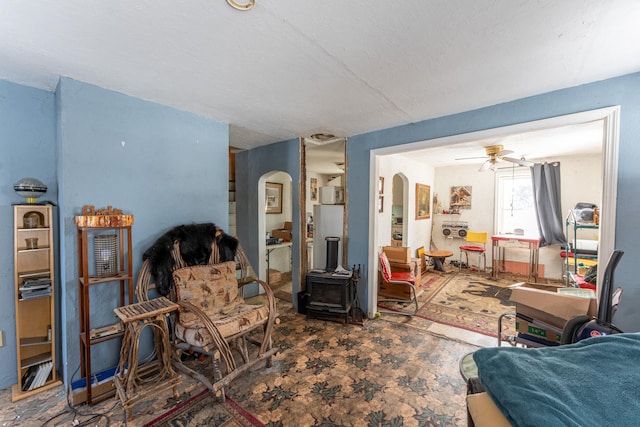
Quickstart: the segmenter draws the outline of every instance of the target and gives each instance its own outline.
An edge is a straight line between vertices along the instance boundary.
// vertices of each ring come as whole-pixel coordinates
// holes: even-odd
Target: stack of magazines
[[[38,279],[29,279],[24,281],[23,285],[19,287],[20,295],[20,299],[29,299],[52,295],[51,294],[51,278],[40,278]]]
[[[48,361],[40,364],[29,367],[23,376],[22,381],[22,390],[26,391],[41,387],[45,384],[52,370],[52,362]]]

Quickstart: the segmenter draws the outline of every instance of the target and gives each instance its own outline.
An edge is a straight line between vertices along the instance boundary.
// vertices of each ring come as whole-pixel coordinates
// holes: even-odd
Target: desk
[[[290,268],[291,272],[291,266],[292,260],[291,262],[292,252],[292,242],[285,242],[280,244],[270,245],[266,245],[266,254],[267,270],[266,283],[270,285],[270,278],[269,280],[270,272],[270,254],[275,250],[282,248],[288,247],[291,251],[289,260]]]
[[[427,251],[423,254],[428,257],[433,258],[434,264],[434,270],[445,272],[444,263],[446,258],[453,255],[453,251],[443,250],[434,250],[432,251]]]
[[[524,248],[524,244],[529,250],[529,270],[528,281],[533,279],[536,283],[538,279],[539,245],[540,241],[539,237],[529,237],[522,235],[509,235],[494,235],[491,237],[492,241],[492,278],[498,278],[498,271],[504,271],[504,253],[505,247],[518,248]]]

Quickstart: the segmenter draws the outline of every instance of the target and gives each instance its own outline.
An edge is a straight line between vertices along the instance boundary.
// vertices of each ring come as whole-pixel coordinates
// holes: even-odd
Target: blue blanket
[[[532,348],[500,347],[478,349],[473,356],[478,368],[478,376],[483,386],[508,420],[515,426],[640,426],[640,333],[626,333],[586,339],[575,344],[556,347]]]

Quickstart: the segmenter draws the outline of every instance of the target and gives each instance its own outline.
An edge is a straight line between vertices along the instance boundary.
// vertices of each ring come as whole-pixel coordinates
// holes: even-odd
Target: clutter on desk
[[[271,230],[271,237],[282,239],[284,241],[291,241],[292,239],[292,222],[288,221],[287,220],[284,224],[283,228]]]
[[[592,223],[598,226],[599,222],[599,211],[597,205],[592,203],[580,202],[575,205],[572,213],[574,218],[576,222],[583,223]]]

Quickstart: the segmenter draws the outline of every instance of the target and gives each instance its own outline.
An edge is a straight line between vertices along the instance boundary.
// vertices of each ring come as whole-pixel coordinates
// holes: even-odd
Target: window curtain
[[[561,205],[561,189],[560,166],[560,162],[546,163],[535,163],[532,168],[532,174],[534,203],[540,237],[540,247],[555,244],[565,245],[567,241],[563,229]]]

